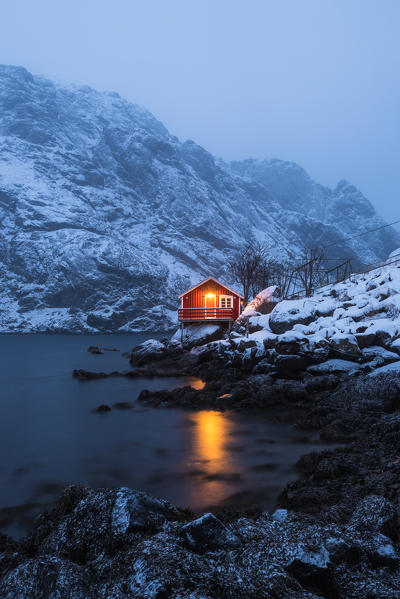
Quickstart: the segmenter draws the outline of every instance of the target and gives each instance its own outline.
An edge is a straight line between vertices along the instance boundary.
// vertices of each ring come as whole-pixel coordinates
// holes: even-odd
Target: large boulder
[[[40,526],[40,521],[33,540],[42,552],[74,560],[84,561],[113,546],[127,535],[136,531],[154,531],[168,519],[173,520],[179,519],[179,510],[171,505],[166,501],[156,498],[146,493],[125,488],[121,488],[117,490],[108,489],[99,491],[95,490],[83,489],[81,493],[82,497],[75,498],[76,492],[73,486],[68,492],[71,499],[65,498],[62,508],[56,503],[54,518],[55,522],[44,539],[40,538],[44,531]],[[70,500],[72,505],[67,505]]]
[[[392,363],[400,360],[399,355],[380,346],[369,346],[371,347],[366,347],[361,350],[363,356],[366,361],[375,361],[377,360],[382,363],[380,365]]]
[[[183,332],[179,329],[174,333],[170,341],[180,341],[182,335],[182,342],[185,348],[189,349],[196,346],[200,346],[223,338],[226,329],[221,325],[209,323],[210,324],[191,324],[184,327]]]
[[[166,346],[161,342],[155,339],[150,339],[142,343],[137,346],[132,350],[130,360],[131,364],[135,366],[141,366],[146,364],[152,362],[158,361],[164,358],[166,354]]]
[[[300,299],[298,300],[284,300],[276,305],[271,314],[269,322],[272,332],[279,334],[283,333],[293,328],[297,324],[309,325],[316,317],[316,301],[309,299]]]
[[[356,372],[360,369],[359,365],[350,361],[339,359],[331,359],[324,362],[311,365],[306,369],[312,374],[319,375],[340,374],[351,374]]]
[[[241,316],[252,316],[256,312],[262,314],[267,314],[271,313],[274,308],[280,300],[279,293],[277,286],[272,286],[263,290],[255,296],[253,300],[249,302]]]
[[[120,488],[117,493],[111,513],[111,529],[113,534],[118,536],[123,535],[130,531],[152,529],[160,525],[167,519],[179,519],[179,511],[165,500],[156,498],[144,492],[134,491],[128,488]]]
[[[265,329],[268,329],[269,315],[280,300],[276,285],[263,290],[251,301],[249,303],[234,323],[233,330],[243,334],[247,331],[251,333]]]
[[[217,518],[212,513],[207,513],[199,518],[185,525],[182,530],[183,535],[188,545],[195,550],[200,551],[208,549],[233,549],[241,545],[238,537],[230,530]]]
[[[329,339],[330,344],[330,348],[333,355],[339,357],[339,358],[344,357],[347,359],[356,360],[362,355],[356,340],[355,336],[351,334],[337,333]]]
[[[287,572],[289,573],[303,585],[317,591],[322,592],[324,597],[328,599],[337,599],[337,593],[334,587],[331,574],[329,554],[324,546],[316,547],[311,549],[304,544],[299,547],[286,567]]]

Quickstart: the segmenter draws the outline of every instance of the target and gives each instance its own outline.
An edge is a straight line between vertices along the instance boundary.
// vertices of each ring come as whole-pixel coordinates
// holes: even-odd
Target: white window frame
[[[232,295],[220,295],[219,298],[219,307],[222,308],[233,308],[233,301],[234,299]],[[231,304],[229,307],[228,305],[222,306],[222,299],[223,299],[227,300],[225,302],[227,305],[229,299],[230,301],[231,299]]]

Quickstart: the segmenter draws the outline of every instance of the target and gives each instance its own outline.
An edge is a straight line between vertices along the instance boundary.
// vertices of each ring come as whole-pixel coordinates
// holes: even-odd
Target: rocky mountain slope
[[[99,331],[169,329],[173,324],[179,291],[209,275],[221,277],[232,283],[226,269],[227,257],[249,236],[268,241],[276,257],[297,256],[305,245],[328,243],[330,257],[350,256],[360,263],[378,260],[400,245],[399,235],[390,228],[346,243],[343,237],[384,224],[368,201],[352,185],[341,183],[333,192],[313,182],[299,166],[279,161],[225,164],[191,141],[182,143],[146,110],[123,100],[116,93],[100,93],[87,87],[63,86],[31,74],[21,67],[0,66],[0,331],[84,330]]]

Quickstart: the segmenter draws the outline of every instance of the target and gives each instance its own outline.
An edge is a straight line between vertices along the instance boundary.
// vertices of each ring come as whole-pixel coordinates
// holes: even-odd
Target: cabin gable
[[[213,278],[209,278],[181,295],[181,308],[179,311],[179,320],[189,320],[193,321],[210,320],[234,320],[240,315],[240,304],[242,296]]]

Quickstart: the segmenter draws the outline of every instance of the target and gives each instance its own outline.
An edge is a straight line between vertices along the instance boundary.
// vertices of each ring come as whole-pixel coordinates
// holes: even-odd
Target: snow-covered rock
[[[267,288],[258,293],[254,299],[250,301],[244,310],[241,315],[242,317],[246,316],[253,317],[255,313],[259,313],[263,315],[269,314],[280,300],[279,296],[277,294],[278,289],[276,285]]]
[[[384,224],[369,202],[352,185],[343,182],[333,191],[318,185],[297,165],[280,161],[261,163],[260,169],[252,162],[244,166],[224,164],[192,141],[180,142],[152,114],[112,93],[100,93],[88,87],[63,86],[31,74],[21,67],[0,66],[0,216],[2,227],[0,242],[0,331],[110,331],[171,330],[175,329],[179,293],[207,276],[223,277],[229,285],[229,273],[225,273],[227,261],[244,239],[253,237],[270,243],[276,259],[286,255],[286,247],[296,256],[311,239],[315,243],[332,243],[335,255],[353,255],[358,262],[382,260],[400,244],[399,234],[388,228],[350,242],[342,240],[349,234]]]
[[[203,551],[206,549],[230,549],[240,546],[240,541],[236,535],[223,524],[220,520],[210,513],[207,513],[196,519],[190,522],[183,527],[182,532],[185,539],[189,546],[196,551]]]
[[[338,374],[347,374],[356,372],[360,368],[359,365],[349,361],[340,359],[330,359],[326,361],[319,364],[315,364],[308,367],[308,371],[312,373],[317,375]]]
[[[153,362],[161,359],[164,357],[166,350],[166,346],[161,342],[157,340],[153,339],[149,339],[140,344],[133,349],[130,360],[131,364],[136,366],[143,365],[149,362]]]
[[[308,299],[289,300],[285,300],[279,303],[274,309],[270,317],[269,324],[272,331],[277,334],[286,332],[294,327],[297,324],[309,325],[315,318],[316,312],[315,301]]]
[[[394,362],[381,367],[371,372],[368,376],[372,377],[376,376],[390,372],[393,373],[398,373],[400,376],[400,361],[396,362]]]
[[[383,347],[377,346],[371,346],[363,349],[362,352],[363,356],[368,360],[372,360],[381,359],[385,363],[391,363],[400,360],[400,356],[397,353],[389,351]]]
[[[191,324],[184,327],[183,332],[179,329],[172,335],[172,340],[180,340],[182,335],[182,341],[185,346],[193,346],[202,345],[220,338],[223,333],[223,328],[219,325],[209,323],[211,324]]]

